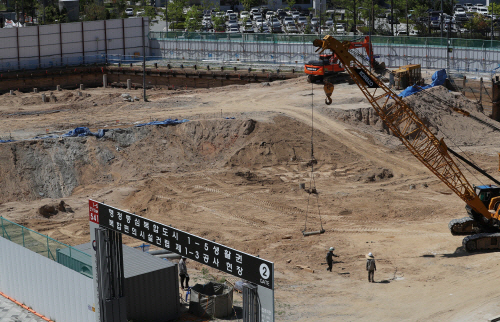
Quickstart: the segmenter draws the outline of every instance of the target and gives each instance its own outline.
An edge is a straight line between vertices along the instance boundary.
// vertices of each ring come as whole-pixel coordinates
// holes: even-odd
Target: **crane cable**
[[[321,216],[319,204],[319,194],[317,193],[314,175],[314,166],[317,162],[314,156],[314,113],[313,115],[314,107],[314,85],[315,84],[311,83],[311,159],[308,163],[311,167],[311,172],[309,185],[307,206],[306,211],[305,223],[303,233],[305,233],[307,228],[307,223],[311,194],[315,194],[316,198],[321,229],[320,232],[324,232]]]

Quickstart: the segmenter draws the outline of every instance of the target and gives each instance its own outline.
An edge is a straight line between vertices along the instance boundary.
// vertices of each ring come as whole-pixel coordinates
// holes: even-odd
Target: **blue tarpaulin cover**
[[[89,130],[89,128],[85,127],[78,127],[62,135],[62,137],[79,137],[90,136],[94,136],[101,139],[108,130],[100,129],[99,129],[97,133],[94,133]]]
[[[401,97],[406,97],[425,89],[444,84],[445,81],[447,77],[446,71],[447,70],[443,69],[435,72],[432,76],[432,81],[429,85],[422,87],[415,85],[410,86],[401,92],[401,93],[397,95]]]
[[[89,128],[85,127],[78,127],[60,136],[54,135],[49,135],[41,137],[36,137],[32,139],[44,139],[64,137],[75,137],[94,136],[97,138],[102,138],[109,129],[100,129],[96,132],[91,132]],[[148,125],[171,125],[183,123],[190,121],[186,119],[181,120],[175,119],[167,119],[163,121],[155,121],[141,124],[137,124],[136,127]],[[16,140],[0,140],[0,143],[14,142]]]
[[[175,119],[167,119],[163,121],[154,121],[146,123],[138,124],[134,126],[139,127],[140,127],[148,125],[171,125],[178,124],[190,121],[186,119],[181,120]]]

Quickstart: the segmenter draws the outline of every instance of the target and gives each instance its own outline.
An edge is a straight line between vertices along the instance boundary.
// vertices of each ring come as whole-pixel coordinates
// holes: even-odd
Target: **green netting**
[[[284,43],[296,43],[310,44],[315,39],[324,37],[324,35],[300,35],[278,34],[242,33],[205,33],[197,32],[169,31],[168,34],[165,32],[149,32],[149,39],[162,40],[189,41],[189,40],[208,41],[214,41],[249,42]],[[410,37],[404,36],[400,37],[380,36],[372,36],[372,43],[375,45],[400,45],[423,46],[447,46],[448,42],[451,47],[464,47],[478,49],[495,49],[500,50],[500,41],[481,40],[479,39],[449,38],[431,37]],[[356,40],[365,36],[334,36],[339,40]]]
[[[34,231],[23,226],[10,221],[0,216],[0,235],[3,237],[36,253],[46,257],[87,276],[92,278],[92,273],[91,256],[76,249],[51,238],[47,236]]]

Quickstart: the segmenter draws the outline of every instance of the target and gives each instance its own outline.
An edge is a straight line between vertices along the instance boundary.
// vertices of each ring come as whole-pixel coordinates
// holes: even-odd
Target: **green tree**
[[[152,20],[156,18],[157,13],[155,8],[151,6],[145,6],[144,9],[144,15],[142,16],[148,17],[150,22],[150,25],[153,25]]]
[[[307,22],[304,29],[304,34],[311,34],[312,32],[311,18],[309,15],[307,18]]]
[[[200,11],[197,5],[191,7],[188,11],[186,15],[185,27],[188,31],[193,32],[200,29],[201,27]]]
[[[224,18],[219,16],[216,16],[212,18],[212,22],[214,26],[214,30],[220,32],[226,31],[225,30],[225,20]]]
[[[169,2],[168,9],[167,18],[169,22],[184,22],[185,20],[185,15],[183,12],[184,7],[187,5],[187,0],[174,0],[171,2]],[[176,24],[171,24],[171,30],[173,27],[174,29]]]
[[[252,7],[255,7],[259,5],[260,1],[258,0],[241,0],[241,4],[242,4],[245,11],[249,11]]]
[[[295,0],[287,0],[286,2],[287,6],[286,9],[288,10],[292,10],[293,6],[297,3],[296,2]]]
[[[105,20],[107,15],[107,11],[105,7],[103,5],[99,5],[94,3],[90,3],[84,7],[84,17],[85,15],[84,21],[88,21]]]
[[[490,29],[490,21],[484,16],[482,14],[474,13],[473,17],[465,24],[465,27],[471,31],[472,32],[482,32]]]

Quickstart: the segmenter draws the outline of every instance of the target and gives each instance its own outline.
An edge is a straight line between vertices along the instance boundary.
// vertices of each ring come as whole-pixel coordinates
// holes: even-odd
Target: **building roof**
[[[176,264],[168,260],[158,258],[146,252],[142,252],[141,250],[135,249],[126,245],[122,245],[123,250],[124,272],[124,278],[127,278],[167,268],[174,267]],[[91,242],[75,246],[73,247],[90,255],[91,255]]]

